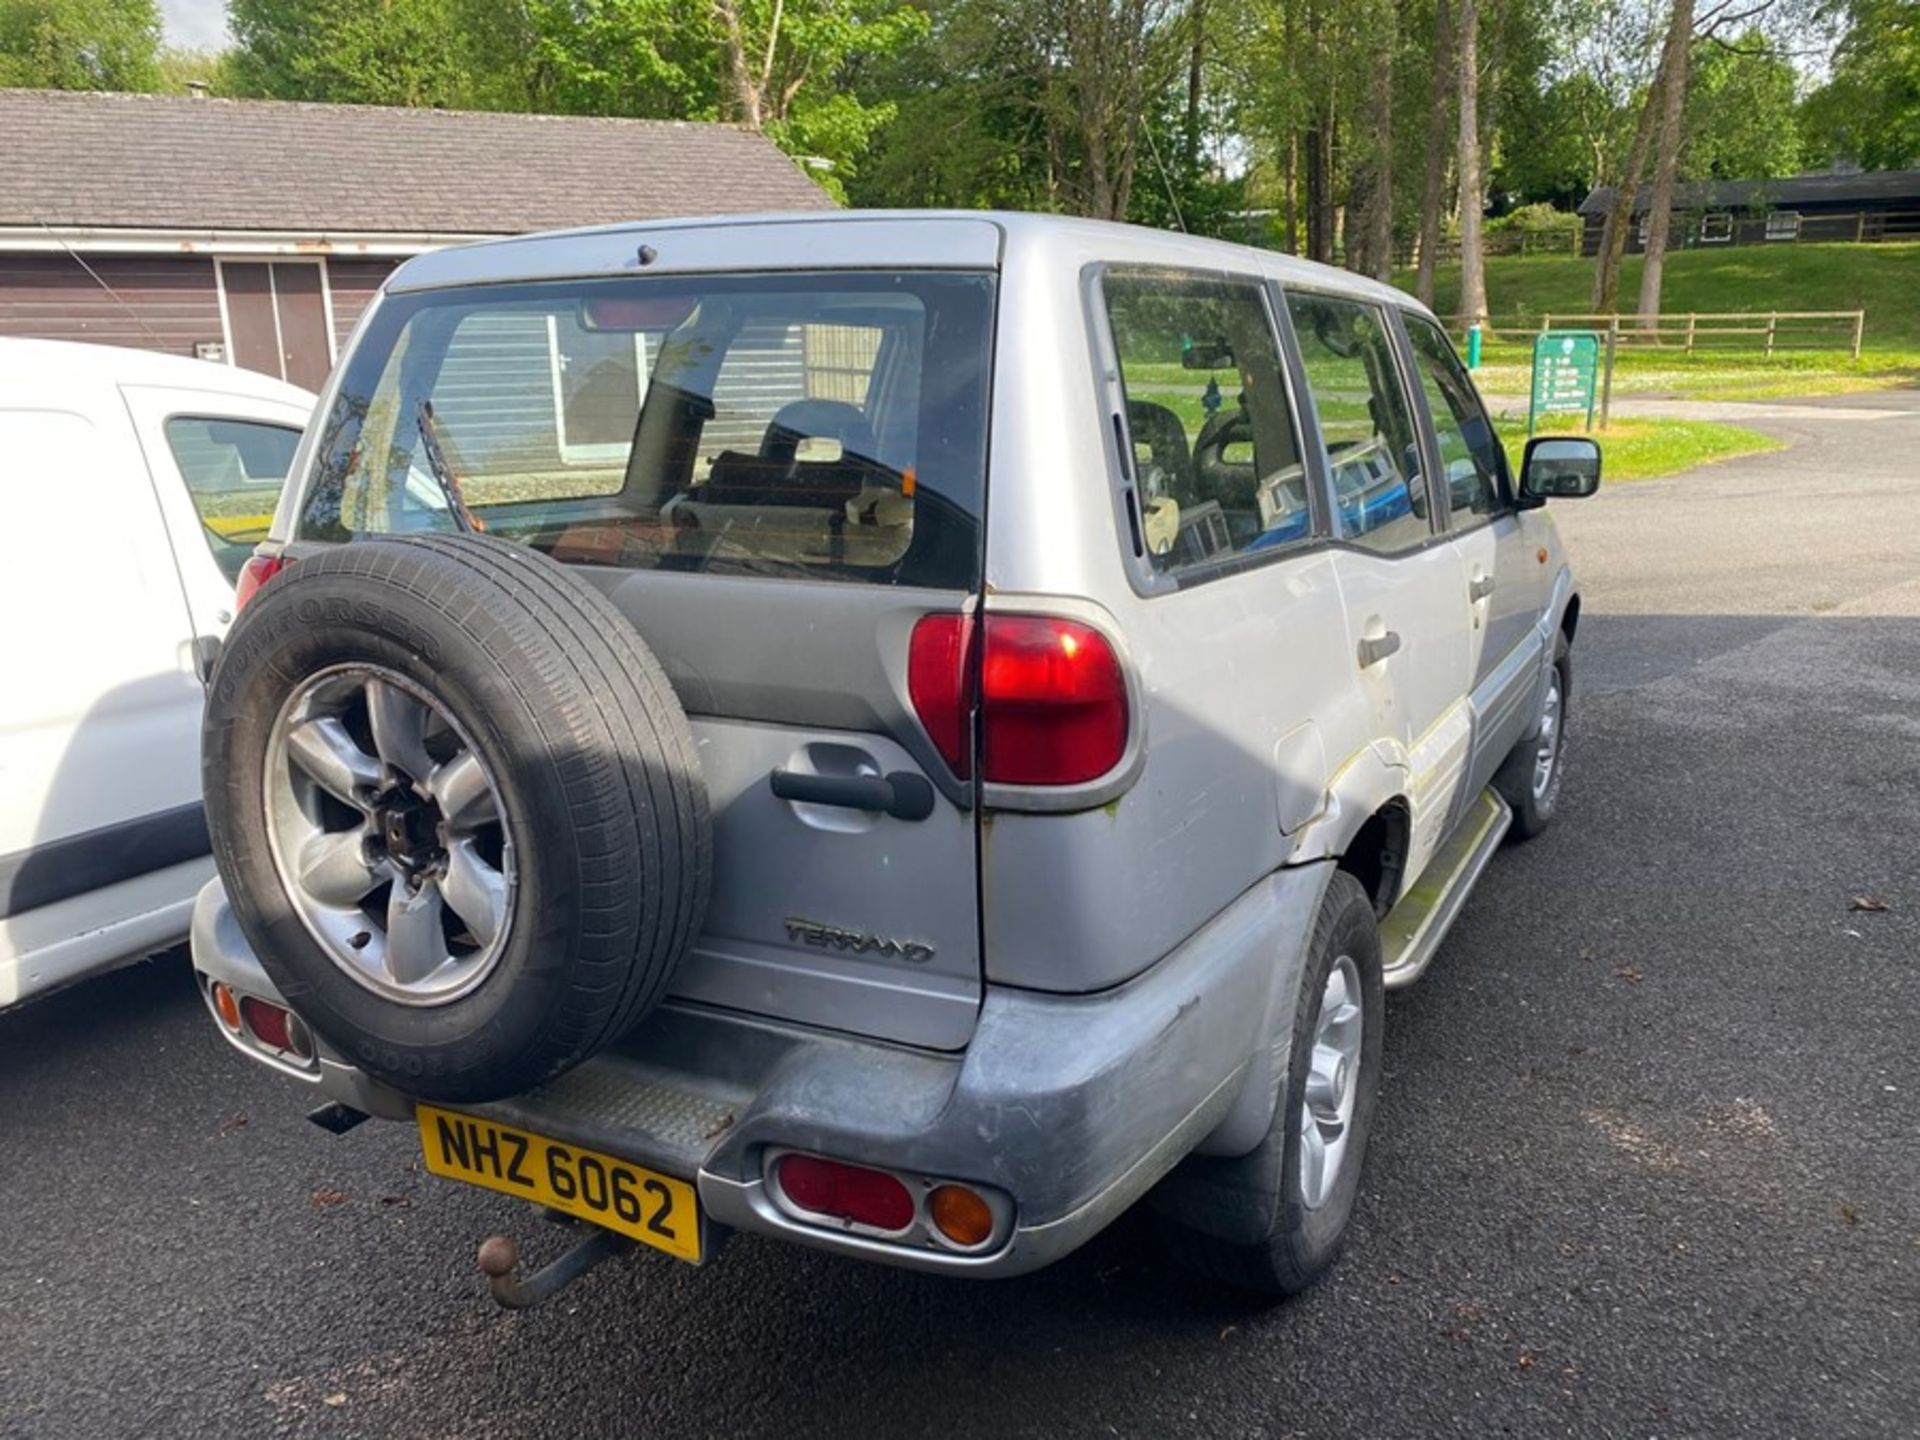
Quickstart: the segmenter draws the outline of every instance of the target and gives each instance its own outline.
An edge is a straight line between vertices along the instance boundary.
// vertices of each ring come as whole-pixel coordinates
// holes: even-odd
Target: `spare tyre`
[[[712,860],[708,804],[691,730],[666,678],[635,629],[605,598],[552,560],[494,538],[438,535],[374,540],[335,547],[292,564],[254,596],[232,629],[213,677],[203,737],[203,784],[215,856],[240,925],[281,994],[329,1044],[367,1073],[419,1098],[472,1103],[520,1092],[567,1070],[628,1029],[659,1000],[703,923]]]

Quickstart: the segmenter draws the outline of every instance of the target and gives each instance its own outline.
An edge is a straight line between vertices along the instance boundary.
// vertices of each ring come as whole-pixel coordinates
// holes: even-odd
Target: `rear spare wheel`
[[[631,1026],[658,1001],[703,922],[712,863],[708,805],[691,731],[665,676],[635,630],[602,596],[547,558],[486,536],[419,536],[346,544],[292,564],[250,601],[230,634],[212,683],[203,741],[204,794],[216,859],[240,924],[281,994],[334,1047],[368,1073],[422,1099],[480,1102],[525,1090],[576,1064]]]

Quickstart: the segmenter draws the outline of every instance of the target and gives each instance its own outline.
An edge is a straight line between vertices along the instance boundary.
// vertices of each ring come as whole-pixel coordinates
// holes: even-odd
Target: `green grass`
[[[1684,471],[1706,463],[1785,448],[1781,441],[1743,427],[1703,421],[1639,420],[1618,422],[1593,434],[1603,448],[1603,478],[1608,483],[1656,478]],[[1497,424],[1516,476],[1526,441],[1524,417],[1501,417]],[[1557,417],[1540,428],[1544,431],[1575,431],[1578,427],[1574,417]]]
[[[1863,309],[1867,314],[1862,358],[1853,361],[1839,332],[1833,350],[1793,350],[1770,357],[1754,350],[1686,355],[1673,349],[1623,347],[1617,360],[1615,394],[1673,394],[1700,399],[1760,399],[1868,390],[1920,381],[1920,243],[1863,245],[1779,245],[1679,251],[1667,257],[1662,309],[1668,315],[1781,310],[1810,311]],[[1574,314],[1588,311],[1593,260],[1564,256],[1490,257],[1487,263],[1488,298],[1495,328],[1534,329],[1544,313]],[[1529,352],[1524,344],[1490,344],[1478,383],[1490,393],[1525,393]],[[1458,306],[1458,266],[1444,266],[1437,277],[1436,311],[1450,316]],[[1621,295],[1629,308],[1636,302],[1642,261],[1630,256],[1623,265]],[[1395,278],[1410,288],[1409,271]]]

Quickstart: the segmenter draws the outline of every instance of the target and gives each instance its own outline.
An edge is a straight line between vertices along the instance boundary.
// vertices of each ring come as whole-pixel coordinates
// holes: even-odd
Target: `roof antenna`
[[[1160,172],[1176,221],[1182,234],[1190,233],[1182,215],[1171,181],[1170,175],[1162,159],[1150,125],[1142,125],[1157,167]]]

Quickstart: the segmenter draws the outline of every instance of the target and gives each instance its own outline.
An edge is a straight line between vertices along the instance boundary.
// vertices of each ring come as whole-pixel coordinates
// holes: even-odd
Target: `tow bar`
[[[493,1235],[482,1242],[478,1254],[479,1269],[487,1276],[492,1298],[503,1308],[514,1310],[531,1308],[547,1300],[604,1261],[629,1252],[636,1242],[608,1230],[597,1231],[532,1276],[522,1279],[514,1277],[519,1264],[518,1245],[509,1236]]]

